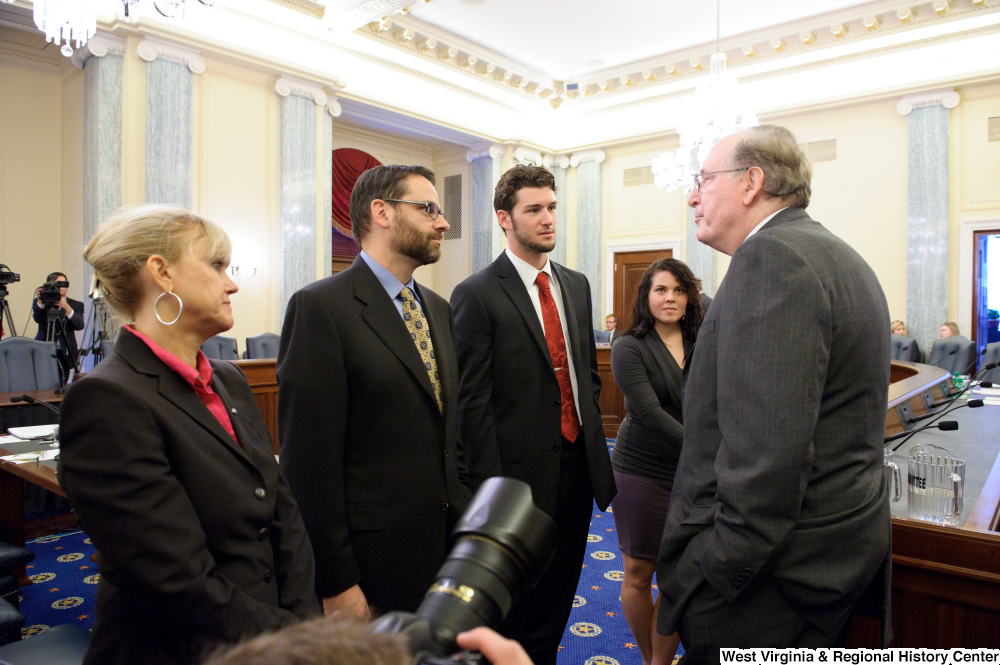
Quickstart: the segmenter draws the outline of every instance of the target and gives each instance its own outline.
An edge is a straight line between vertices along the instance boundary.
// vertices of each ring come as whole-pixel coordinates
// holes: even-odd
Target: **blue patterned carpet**
[[[586,556],[573,611],[563,637],[557,665],[641,665],[641,657],[623,616],[619,599],[623,576],[623,564],[611,511],[601,513],[595,503]],[[89,558],[95,551],[85,533],[79,531],[40,538],[26,545],[37,555],[26,571],[35,584],[21,589],[21,610],[27,619],[22,636],[29,637],[56,625],[74,623],[86,629],[91,629],[98,576],[96,566]]]
[[[70,533],[44,537],[28,543],[27,547],[37,554],[35,560],[28,565],[27,573],[34,583],[20,590],[20,610],[25,616],[25,626],[22,630],[22,637],[29,637],[57,625],[73,623],[89,631],[93,623],[95,598],[98,578],[97,567],[90,559],[95,550],[85,533],[78,531]]]
[[[611,510],[600,512],[595,503],[584,564],[573,610],[561,643],[557,665],[642,665],[642,659],[622,613],[620,595],[623,577],[623,563]],[[685,652],[682,645],[678,650],[678,657]],[[608,439],[609,449],[614,440]]]

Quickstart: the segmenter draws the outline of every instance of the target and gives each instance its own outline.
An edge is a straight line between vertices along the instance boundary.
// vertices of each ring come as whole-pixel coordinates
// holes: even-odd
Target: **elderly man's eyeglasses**
[[[695,189],[701,192],[705,176],[733,172],[745,171],[749,169],[749,167],[743,168],[705,172],[695,173],[693,174]]]
[[[436,220],[442,212],[439,206],[433,202],[422,202],[406,200],[386,199],[384,200],[388,202],[410,203],[422,207],[424,210],[432,220]]]

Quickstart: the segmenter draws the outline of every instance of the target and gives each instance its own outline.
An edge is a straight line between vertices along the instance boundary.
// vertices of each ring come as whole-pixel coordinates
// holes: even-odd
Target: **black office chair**
[[[963,373],[969,371],[975,359],[976,350],[975,344],[963,336],[958,335],[953,336],[935,341],[933,346],[928,364],[944,369],[952,373]]]
[[[252,337],[246,338],[246,343],[244,357],[248,359],[272,359],[277,358],[280,342],[280,336],[273,333],[265,333]]]
[[[1000,342],[987,344],[985,353],[979,366],[983,367],[989,364],[1000,362]],[[983,373],[979,378],[983,381],[989,381],[995,384],[1000,384],[1000,367],[996,367]]]
[[[35,558],[35,554],[27,548],[9,545],[0,541],[0,570],[7,572],[0,573],[0,627],[0,633],[8,644],[21,639],[21,631],[25,622],[24,616],[16,607],[19,591],[17,578],[9,571],[16,567],[24,566]]]
[[[597,343],[611,343],[611,331],[601,331],[594,329],[595,341]]]
[[[238,360],[239,358],[236,339],[218,335],[211,338],[204,343],[201,348],[206,357],[210,359],[227,360]]]
[[[65,624],[55,626],[30,638],[0,647],[0,665],[81,665],[89,645],[90,633],[74,624]]]
[[[912,362],[919,362],[920,358],[920,351],[916,340],[913,340],[897,334],[891,334],[891,359]]]

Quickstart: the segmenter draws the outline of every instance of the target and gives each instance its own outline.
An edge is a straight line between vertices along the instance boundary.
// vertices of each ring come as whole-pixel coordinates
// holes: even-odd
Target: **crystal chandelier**
[[[46,41],[62,45],[61,53],[68,58],[73,55],[73,43],[77,49],[81,49],[96,32],[97,24],[97,16],[99,9],[113,5],[114,11],[118,18],[134,23],[138,20],[139,6],[148,0],[33,0],[33,16],[35,24],[45,35]],[[149,0],[157,12],[166,17],[183,16],[187,0]],[[197,4],[217,8],[221,6],[223,0],[191,0],[192,5]],[[11,4],[15,0],[1,0]]]
[[[693,174],[701,170],[701,165],[714,144],[722,138],[739,130],[757,125],[758,121],[754,110],[740,107],[736,76],[727,71],[727,57],[720,47],[721,36],[719,28],[719,4],[717,0],[717,52],[711,56],[709,76],[697,88],[687,115],[678,124],[678,130],[680,147],[674,152],[666,152],[651,161],[655,184],[659,187],[674,191],[682,187],[689,192],[693,186]]]

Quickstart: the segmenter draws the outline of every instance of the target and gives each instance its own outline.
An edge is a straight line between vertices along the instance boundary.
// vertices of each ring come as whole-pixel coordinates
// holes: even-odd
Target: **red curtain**
[[[347,148],[332,151],[332,214],[334,230],[349,237],[352,235],[349,208],[349,203],[352,190],[357,180],[363,172],[381,164],[378,160],[363,151]]]

